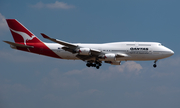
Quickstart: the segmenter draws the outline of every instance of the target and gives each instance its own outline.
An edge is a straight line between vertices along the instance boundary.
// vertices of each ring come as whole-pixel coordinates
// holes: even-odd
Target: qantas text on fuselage
[[[25,27],[19,22],[15,19],[6,19],[7,23],[9,27],[15,42],[3,41],[9,44],[13,48],[19,50],[38,54],[52,57],[61,59],[76,60],[82,60],[86,62],[86,66],[91,67],[96,67],[98,70],[100,66],[101,66],[103,61],[110,64],[115,65],[120,65],[122,60],[123,61],[128,61],[132,60],[137,61],[141,61],[154,60],[154,64],[153,67],[154,67],[158,66],[156,64],[157,60],[165,58],[172,56],[174,52],[160,43],[156,42],[117,42],[98,44],[81,44],[71,43],[52,38],[42,33],[41,34],[44,38],[52,41],[55,43],[47,43],[43,42],[39,39]]]

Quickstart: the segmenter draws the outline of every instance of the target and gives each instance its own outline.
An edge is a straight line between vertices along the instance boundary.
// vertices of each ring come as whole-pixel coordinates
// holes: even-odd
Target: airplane
[[[163,59],[171,56],[175,53],[172,50],[164,46],[160,43],[156,42],[117,42],[98,44],[91,44],[75,43],[71,43],[56,39],[50,37],[41,32],[41,34],[44,38],[56,43],[49,43],[43,42],[38,38],[24,26],[19,22],[15,19],[6,19],[8,25],[15,42],[5,41],[4,42],[8,44],[10,44],[11,48],[19,50],[51,57],[62,59],[75,60],[82,60],[86,62],[86,66],[89,67],[96,67],[98,70],[102,64],[102,62],[111,64],[112,65],[120,65],[122,60],[123,61],[143,61],[154,60],[153,68],[157,67],[156,63],[159,59]]]

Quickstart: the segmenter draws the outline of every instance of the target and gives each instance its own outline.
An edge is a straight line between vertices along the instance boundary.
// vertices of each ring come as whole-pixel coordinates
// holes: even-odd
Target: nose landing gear
[[[152,66],[155,68],[158,66],[155,64]]]
[[[157,60],[155,60],[154,63],[153,67],[156,68],[158,66],[156,64]]]

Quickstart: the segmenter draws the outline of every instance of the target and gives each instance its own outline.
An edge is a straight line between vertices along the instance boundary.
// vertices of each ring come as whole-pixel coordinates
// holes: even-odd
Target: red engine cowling
[[[91,55],[91,53],[90,48],[80,48],[78,51],[79,54],[82,55]]]
[[[106,54],[104,55],[105,61],[116,61],[116,55],[114,54]]]

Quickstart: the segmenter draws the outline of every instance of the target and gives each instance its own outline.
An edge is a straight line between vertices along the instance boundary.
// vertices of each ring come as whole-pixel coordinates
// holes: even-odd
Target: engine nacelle
[[[121,61],[105,61],[105,63],[108,63],[112,65],[120,65],[121,63]]]
[[[106,54],[104,55],[105,61],[116,61],[116,55],[114,54]]]
[[[91,53],[90,48],[80,48],[78,51],[79,54],[82,55],[91,55]]]

